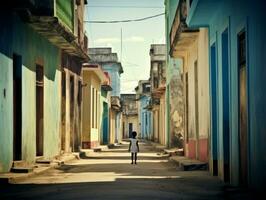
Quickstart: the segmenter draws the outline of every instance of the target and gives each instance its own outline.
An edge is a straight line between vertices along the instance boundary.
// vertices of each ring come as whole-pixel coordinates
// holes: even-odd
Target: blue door
[[[108,144],[108,104],[104,102],[103,105],[103,144]]]

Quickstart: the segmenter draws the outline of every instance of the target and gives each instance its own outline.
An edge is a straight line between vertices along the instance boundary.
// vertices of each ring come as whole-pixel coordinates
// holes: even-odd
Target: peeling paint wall
[[[182,74],[182,60],[180,59],[171,59],[169,62],[168,68],[169,72],[167,78],[168,83],[169,81],[170,89],[170,105],[169,103],[170,111],[170,143],[170,147],[174,147],[183,148],[184,136],[184,125],[185,121],[184,116],[184,107],[183,86],[183,81],[181,76]]]

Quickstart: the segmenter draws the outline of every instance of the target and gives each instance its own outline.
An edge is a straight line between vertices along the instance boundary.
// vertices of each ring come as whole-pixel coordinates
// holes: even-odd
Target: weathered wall
[[[0,172],[4,172],[8,171],[11,167],[13,158],[13,103],[13,71],[12,67],[13,63],[12,58],[9,57],[2,53],[2,49],[1,48],[0,59],[1,72],[0,77],[0,132]],[[3,35],[1,34],[0,40],[2,44],[2,40]],[[1,47],[2,45],[0,45],[0,49]]]
[[[182,136],[179,134],[183,134],[184,138],[184,113],[183,90],[183,85],[182,81],[180,81],[183,68],[182,59],[175,59],[170,57],[168,53],[167,53],[166,66],[166,83],[169,90],[166,90],[166,97],[169,97],[169,100],[165,99],[170,103],[166,103],[166,123],[166,132],[167,140],[166,142],[168,146],[173,147],[183,147],[180,145],[182,142]],[[171,30],[172,24],[175,17],[176,11],[179,1],[180,0],[165,0],[165,10],[166,12],[165,17],[166,21],[165,25],[166,33],[166,42],[167,52],[170,51],[170,39],[169,35]]]
[[[123,115],[124,131],[124,133],[122,134],[124,137],[125,138],[129,138],[129,123],[132,123],[132,131],[136,131],[138,134],[138,115],[134,115],[130,116]]]
[[[162,145],[167,145],[166,142],[166,137],[165,126],[166,122],[165,111],[165,93],[163,94],[162,95],[160,99],[159,114],[159,143],[164,144]]]
[[[116,96],[120,97],[120,81],[119,66],[117,64],[113,63],[114,64],[103,64],[102,66],[103,70],[108,72],[110,76],[111,82],[112,91],[111,92],[111,96]]]
[[[208,48],[208,30],[203,28],[201,28],[199,33],[198,42],[198,98],[199,110],[198,108],[199,116],[199,141],[200,139],[199,148],[199,159],[203,161],[208,161],[208,152],[210,147],[209,144],[210,122],[210,103],[209,98],[210,100],[209,89],[209,61],[208,57],[209,53]],[[203,52],[202,49],[206,49]]]
[[[155,142],[159,142],[159,123],[160,125],[159,120],[159,105],[154,105],[152,112],[152,116],[153,122],[152,121],[153,129],[152,127],[153,131],[153,138]]]
[[[59,50],[54,46],[50,44],[48,40],[44,38],[35,32],[27,25],[21,22],[17,16],[2,12],[1,15],[4,15],[0,18],[1,28],[1,46],[0,44],[2,63],[6,65],[0,69],[2,70],[0,75],[2,82],[1,87],[5,88],[8,98],[1,98],[1,111],[0,116],[1,119],[6,118],[11,120],[5,124],[1,124],[0,130],[1,138],[7,138],[3,140],[0,138],[0,145],[6,150],[0,151],[6,153],[3,155],[9,155],[9,157],[3,156],[0,157],[0,163],[4,163],[1,171],[8,171],[11,165],[12,159],[12,151],[13,147],[11,147],[13,138],[13,114],[13,98],[12,94],[13,78],[13,66],[12,61],[13,53],[15,53],[22,56],[22,142],[22,160],[29,162],[34,162],[36,153],[36,119],[35,121],[36,111],[35,104],[36,98],[36,83],[35,68],[37,60],[42,61],[44,66],[44,155],[46,158],[50,158],[58,154],[59,147],[60,113],[60,99],[60,89],[61,79]],[[3,94],[3,89],[1,93]]]
[[[170,136],[169,140],[170,139],[169,143],[170,147],[176,147],[183,148],[184,128],[185,119],[184,118],[184,106],[183,85],[183,80],[181,79],[182,69],[182,64],[183,64],[181,59],[171,59],[170,57],[168,65],[167,82],[169,82],[170,87],[169,96],[169,105],[165,105],[169,107],[170,107],[170,111],[168,120],[166,121],[170,120]]]
[[[213,147],[217,144],[217,149],[219,177],[223,180],[224,174],[224,158],[223,153],[224,149],[223,138],[224,140],[223,125],[223,100],[222,89],[224,84],[222,82],[223,75],[222,70],[222,64],[223,64],[221,43],[222,39],[222,34],[226,28],[228,28],[229,42],[229,92],[229,119],[224,120],[229,120],[230,132],[229,146],[230,162],[230,184],[239,185],[240,165],[239,152],[239,92],[238,51],[238,42],[237,37],[241,30],[246,30],[246,43],[247,47],[246,51],[247,59],[247,101],[248,117],[247,150],[248,170],[247,174],[249,187],[264,189],[266,177],[265,166],[266,161],[265,150],[266,133],[265,135],[266,126],[265,122],[266,116],[266,107],[265,102],[266,98],[265,77],[265,45],[266,41],[265,36],[265,17],[264,2],[259,0],[253,1],[247,0],[240,3],[236,1],[229,1],[225,0],[217,3],[204,5],[200,0],[194,13],[197,17],[190,21],[190,26],[208,26],[210,33],[210,46],[215,44],[216,48],[215,56],[217,60],[216,67],[218,72],[210,76],[217,81],[217,93],[212,95],[217,95],[217,100],[215,103],[217,106],[217,112],[212,114],[212,116],[217,115],[217,118],[212,117],[212,120],[216,120],[218,127],[217,132],[211,131],[212,136],[217,135],[217,140],[213,141]],[[213,9],[212,5],[220,9],[216,9],[212,14]],[[201,9],[197,13],[197,9]]]
[[[139,101],[140,101],[140,115],[139,113],[140,123],[141,129],[139,135],[142,138],[146,138],[146,139],[150,138],[152,133],[151,132],[152,128],[151,130],[151,112],[144,108],[148,105],[150,97],[146,96],[142,96]]]
[[[110,144],[114,144],[115,142],[115,133],[116,129],[115,126],[116,128],[115,122],[116,124],[116,117],[115,119],[116,113],[113,109],[110,109]]]
[[[100,140],[100,121],[102,110],[102,105],[100,101],[101,82],[97,75],[94,72],[90,71],[83,70],[82,72],[83,84],[87,84],[86,85],[83,89],[83,93],[82,110],[83,108],[82,117],[82,144],[83,148],[89,148],[94,147],[98,145]],[[93,92],[95,91],[94,100],[93,99]],[[96,106],[95,101],[97,104],[97,109],[96,111]],[[97,95],[97,100],[96,102],[96,97],[95,95]],[[93,105],[93,101],[94,102],[95,105]],[[95,92],[96,89],[97,92]],[[93,90],[94,87],[94,91]]]

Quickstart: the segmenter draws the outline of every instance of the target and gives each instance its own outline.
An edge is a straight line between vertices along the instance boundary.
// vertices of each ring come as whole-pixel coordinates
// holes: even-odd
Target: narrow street
[[[168,157],[153,150],[152,145],[145,143],[140,143],[140,147],[139,160],[136,166],[130,164],[130,155],[127,151],[129,143],[123,142],[120,146],[116,146],[111,149],[107,149],[101,152],[91,152],[79,160],[72,161],[56,169],[52,169],[42,174],[18,182],[18,184],[10,185],[2,189],[1,195],[5,195],[1,199],[73,199],[223,199],[222,188],[222,184],[220,180],[215,177],[209,175],[209,171],[199,171],[187,172],[178,170],[175,164],[168,161]]]

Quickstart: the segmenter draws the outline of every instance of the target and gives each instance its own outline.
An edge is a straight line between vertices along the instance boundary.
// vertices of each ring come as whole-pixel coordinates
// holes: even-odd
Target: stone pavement
[[[46,172],[38,175],[29,177],[23,180],[18,180],[15,184],[1,185],[0,191],[0,199],[39,199],[57,199],[55,200],[65,199],[159,199],[231,199],[230,193],[224,192],[224,184],[216,178],[212,176],[206,171],[182,171],[173,163],[168,161],[168,155],[160,154],[148,143],[140,142],[140,148],[139,159],[137,165],[131,165],[130,155],[127,151],[128,147],[128,143],[124,143],[109,149],[105,149],[101,152],[88,152],[79,160],[74,160],[66,163],[60,167],[47,170]]]

